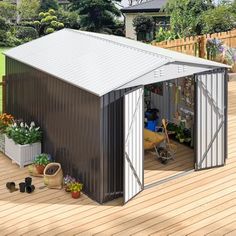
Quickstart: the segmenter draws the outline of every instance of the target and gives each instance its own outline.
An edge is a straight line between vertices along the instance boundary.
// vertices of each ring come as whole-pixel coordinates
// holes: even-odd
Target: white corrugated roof
[[[193,57],[148,45],[125,38],[121,37],[67,29],[64,29],[9,50],[4,55],[29,65],[97,95],[101,96],[126,84],[168,63],[177,62],[191,63],[208,68],[226,67],[225,65]]]

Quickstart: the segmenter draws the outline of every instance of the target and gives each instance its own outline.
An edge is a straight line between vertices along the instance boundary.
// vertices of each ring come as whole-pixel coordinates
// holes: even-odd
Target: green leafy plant
[[[177,127],[176,132],[177,133],[176,138],[180,140],[184,140],[185,139],[184,130],[184,123],[182,122],[179,123],[181,124]]]
[[[72,182],[74,183],[70,183],[69,186],[69,190],[72,192],[80,192],[82,190],[83,186],[84,185],[78,182]]]
[[[20,124],[15,123],[6,128],[6,133],[9,138],[13,139],[14,142],[21,145],[30,144],[38,142],[40,142],[42,138],[42,132],[40,129],[40,127],[36,127],[34,122],[30,122],[32,123],[29,125],[26,123],[21,122]]]
[[[155,41],[158,42],[170,40],[179,39],[180,37],[180,35],[179,34],[174,32],[174,31],[163,29],[161,26],[158,31],[156,33],[155,37]]]
[[[43,153],[37,156],[36,157],[34,163],[36,165],[41,165],[45,166],[51,162],[50,159],[50,155],[45,153]]]

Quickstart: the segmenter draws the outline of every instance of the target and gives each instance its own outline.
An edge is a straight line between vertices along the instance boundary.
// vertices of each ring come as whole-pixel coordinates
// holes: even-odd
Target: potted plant
[[[75,183],[71,183],[69,186],[69,190],[70,188],[72,198],[75,198],[76,199],[80,197],[80,193],[83,187],[83,184],[82,184],[78,182],[73,182]]]
[[[50,161],[50,157],[49,154],[43,153],[41,154],[40,154],[37,156],[36,157],[33,163],[34,164],[36,169],[39,175],[40,174],[42,175],[44,172],[44,170],[48,163],[49,165]]]
[[[14,118],[13,116],[9,114],[4,113],[0,115],[0,151],[5,152],[5,139],[4,135],[6,132],[7,127],[12,124],[13,124],[13,120]]]
[[[70,184],[71,184],[76,182],[76,179],[75,178],[70,176],[71,175],[66,175],[64,178],[64,188],[66,192],[70,192]]]
[[[26,123],[21,122],[19,123],[15,123],[11,125],[6,128],[5,141],[5,154],[22,167],[28,164],[29,164],[33,163],[35,156],[36,156],[41,153],[41,143],[42,133],[39,127],[36,127],[34,122],[33,122],[29,125]]]

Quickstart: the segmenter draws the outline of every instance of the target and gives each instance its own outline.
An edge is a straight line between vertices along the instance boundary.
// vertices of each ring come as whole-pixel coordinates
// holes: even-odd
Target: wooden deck
[[[110,235],[114,234],[123,236],[130,235],[205,235],[236,235],[236,116],[236,82],[230,82],[229,89],[229,158],[226,166],[193,173],[165,183],[161,185],[145,190],[134,199],[124,206],[121,205],[121,199],[119,199],[101,206],[89,199],[83,195],[80,200],[74,200],[67,194],[62,191],[45,189],[39,190],[38,187],[42,185],[42,179],[34,179],[33,181],[37,187],[36,191],[32,195],[16,192],[10,194],[5,187],[6,182],[12,180],[19,182],[28,174],[26,169],[21,170],[1,154],[0,159],[0,235],[45,235],[49,236],[54,235]]]
[[[167,178],[183,172],[193,169],[194,165],[194,150],[188,147],[181,144],[177,144],[177,152],[175,156],[174,160],[169,160],[167,164],[163,164],[159,161],[156,158],[156,156],[154,152],[147,152],[145,153],[144,164],[144,184],[145,186],[156,182]]]

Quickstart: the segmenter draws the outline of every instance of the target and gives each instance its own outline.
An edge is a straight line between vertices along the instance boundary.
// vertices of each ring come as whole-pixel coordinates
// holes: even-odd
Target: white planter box
[[[11,139],[9,139],[5,134],[5,154],[20,166],[21,168],[25,166],[25,165],[32,164],[35,159],[36,156],[40,154],[41,154],[41,143],[36,143],[23,145],[17,144]]]

